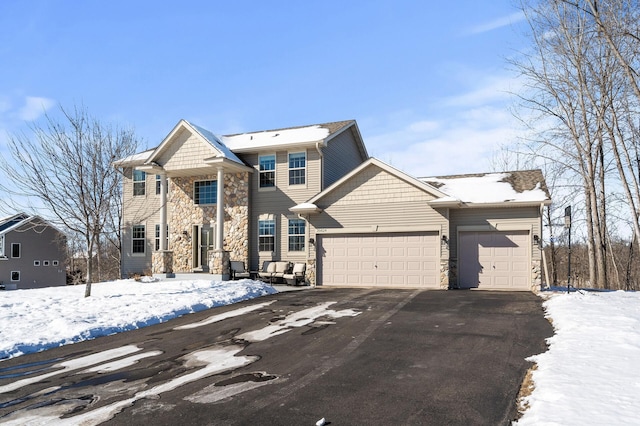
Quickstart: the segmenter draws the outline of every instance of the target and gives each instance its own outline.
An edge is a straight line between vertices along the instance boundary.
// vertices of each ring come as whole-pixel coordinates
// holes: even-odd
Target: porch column
[[[160,227],[159,231],[160,245],[160,251],[167,251],[168,249],[166,231],[167,233],[167,178],[166,173],[160,173],[160,200],[161,204],[160,213]]]
[[[217,220],[216,239],[216,244],[215,249],[219,251],[223,250],[224,232],[224,172],[222,167],[218,167],[217,172],[217,215],[216,222]]]

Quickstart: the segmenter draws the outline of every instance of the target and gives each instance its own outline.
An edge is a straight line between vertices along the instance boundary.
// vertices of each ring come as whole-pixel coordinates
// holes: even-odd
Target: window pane
[[[305,184],[306,168],[306,155],[305,151],[300,153],[289,153],[289,185]]]
[[[195,204],[215,204],[217,200],[217,181],[197,181],[194,185],[194,200]]]
[[[20,258],[21,256],[21,247],[20,243],[12,243],[11,247],[12,251],[12,257],[15,258]]]
[[[275,169],[276,159],[275,155],[269,155],[267,156],[261,156],[259,159],[259,185],[261,188],[268,187],[275,187]]]
[[[302,219],[290,219],[289,221],[288,232],[289,236],[288,241],[289,251],[304,251],[305,247],[305,230],[306,222]]]
[[[132,229],[132,253],[145,253],[145,225],[134,225]]]
[[[259,220],[259,251],[274,251],[275,243],[275,220]]]
[[[138,170],[133,170],[133,196],[141,195],[145,195],[145,189],[146,173],[142,171]]]

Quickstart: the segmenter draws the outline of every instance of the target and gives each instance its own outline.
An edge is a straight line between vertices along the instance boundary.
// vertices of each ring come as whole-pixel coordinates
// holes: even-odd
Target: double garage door
[[[496,290],[530,290],[531,286],[530,237],[528,231],[521,231],[499,232],[493,231],[491,232],[460,232],[458,238],[459,245],[458,270],[458,283],[461,288],[474,288]]]
[[[318,235],[318,281],[320,285],[385,286],[439,288],[440,272],[439,274],[440,256],[439,236],[437,232],[420,232],[414,233]]]

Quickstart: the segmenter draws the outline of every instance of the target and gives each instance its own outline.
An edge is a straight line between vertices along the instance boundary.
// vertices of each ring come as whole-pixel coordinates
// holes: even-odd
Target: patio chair
[[[230,264],[231,279],[234,280],[241,279],[250,278],[250,272],[246,269],[244,261],[231,261]]]
[[[287,283],[287,285],[292,285],[296,286],[300,283],[305,283],[306,263],[295,263],[291,272],[283,275],[283,277]]]

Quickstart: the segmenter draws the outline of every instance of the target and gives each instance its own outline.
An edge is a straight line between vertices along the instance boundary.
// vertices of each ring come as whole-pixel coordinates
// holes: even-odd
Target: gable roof
[[[173,137],[182,129],[186,129],[193,134],[197,134],[205,142],[211,145],[219,154],[215,158],[220,158],[244,165],[242,161],[237,157],[236,153],[254,152],[266,149],[272,149],[299,146],[315,146],[319,144],[325,145],[332,139],[343,132],[352,129],[358,148],[365,159],[369,157],[355,120],[338,121],[312,125],[292,127],[220,136],[200,126],[182,119],[178,123],[157,147],[118,160],[113,163],[116,167],[151,165],[160,154],[170,143]]]
[[[495,204],[550,204],[551,198],[541,170],[512,171],[499,173],[488,173],[456,175],[433,177],[423,177],[418,179],[435,187],[450,196],[466,204],[482,204],[486,205]]]
[[[254,151],[266,148],[273,148],[290,146],[311,145],[321,142],[325,143],[352,125],[356,125],[354,120],[343,121],[320,124],[283,128],[238,134],[223,136],[220,138],[233,152],[247,152]],[[362,140],[358,141],[362,144]]]
[[[288,210],[297,213],[312,213],[321,211],[316,204],[319,200],[335,190],[368,167],[377,167],[419,189],[437,198],[449,198],[447,195],[435,187],[427,183],[421,181],[385,163],[378,159],[371,157],[353,170],[324,190],[306,202],[296,205]]]
[[[182,130],[185,129],[190,132],[190,133],[200,137],[202,141],[210,145],[217,153],[213,158],[221,158],[226,159],[244,166],[244,163],[226,146],[211,132],[199,126],[193,124],[183,119],[182,118],[173,129],[165,138],[158,147],[157,146],[144,162],[144,164],[152,164],[173,141],[174,137]]]
[[[37,215],[29,215],[23,212],[10,216],[0,219],[0,236],[4,235],[27,224],[31,222],[39,222],[45,225],[45,227],[49,227],[53,229],[62,234],[64,234],[60,230],[51,224],[51,223]]]

